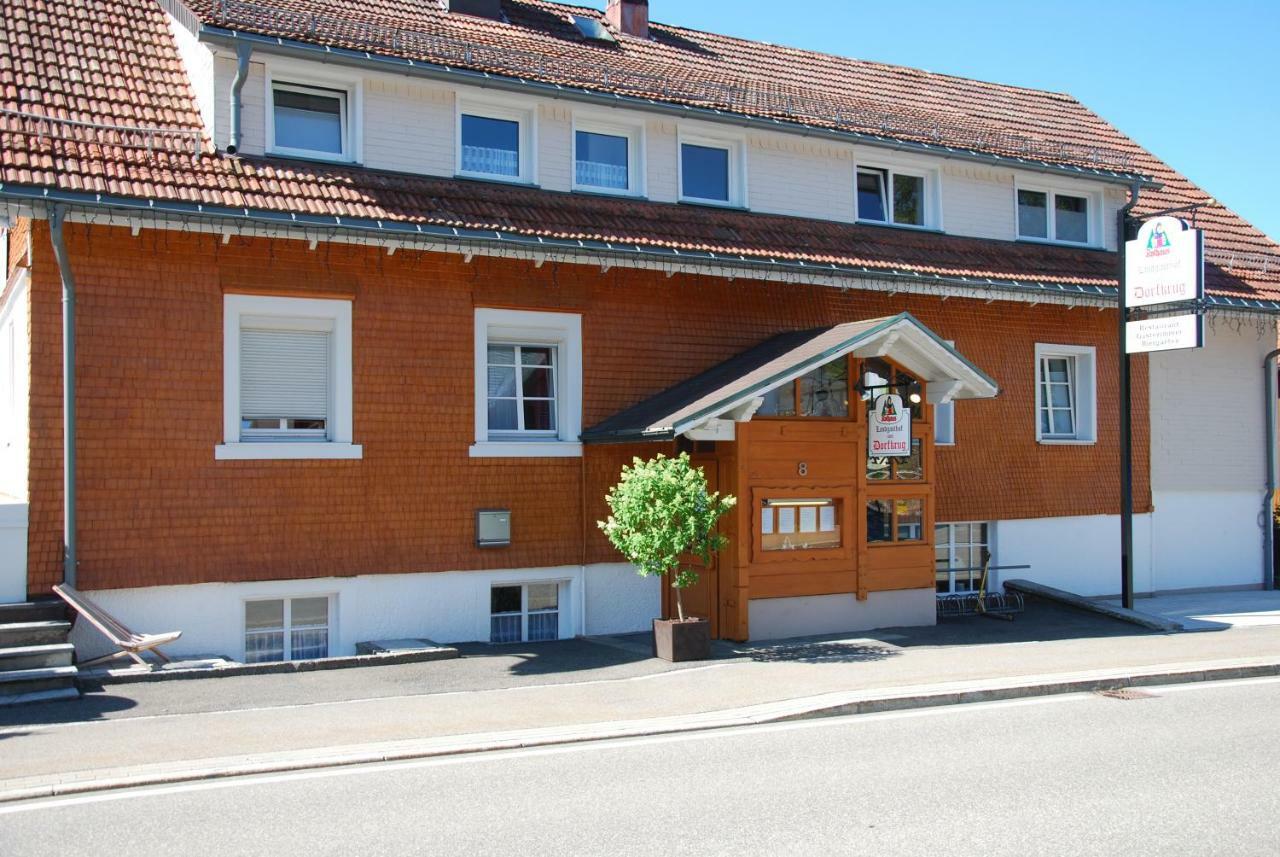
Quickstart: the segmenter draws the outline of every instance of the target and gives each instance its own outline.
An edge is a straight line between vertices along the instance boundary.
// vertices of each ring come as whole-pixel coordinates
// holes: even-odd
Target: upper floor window
[[[1090,200],[1087,196],[1076,195],[1047,190],[1019,188],[1017,192],[1017,217],[1018,237],[1082,244],[1091,243],[1090,225],[1091,221]]]
[[[271,134],[269,149],[274,153],[347,160],[352,159],[350,140],[350,94],[349,90],[273,81],[269,89],[271,102],[269,111]]]
[[[637,195],[641,193],[641,136],[639,127],[580,119],[575,119],[574,144],[574,188],[580,190]]]
[[[1095,350],[1092,346],[1036,345],[1037,373],[1036,398],[1037,428],[1037,440],[1041,442],[1091,442],[1095,440],[1096,419]]]
[[[763,403],[756,413],[761,416],[802,417],[830,417],[847,418],[849,414],[849,357],[840,357],[764,394]]]
[[[742,153],[740,143],[707,138],[683,136],[680,145],[680,201],[738,206],[743,204]]]
[[[268,459],[361,458],[362,448],[352,444],[351,305],[348,300],[333,300],[227,295],[224,299],[224,443],[214,450],[218,459]]]
[[[860,167],[857,172],[857,216],[859,220],[909,226],[926,226],[926,181],[924,175],[904,173],[882,168]]]
[[[581,318],[577,314],[493,309],[475,310],[476,397],[476,440],[469,453],[474,457],[522,457],[571,456],[581,455]]]
[[[511,181],[533,182],[531,131],[532,118],[530,113],[523,110],[485,105],[464,105],[459,115],[458,132],[458,172],[463,175]]]

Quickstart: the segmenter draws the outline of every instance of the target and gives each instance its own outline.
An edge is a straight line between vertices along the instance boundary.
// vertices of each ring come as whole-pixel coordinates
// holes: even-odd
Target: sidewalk
[[[1228,675],[1280,674],[1280,626],[1248,627],[1213,633],[1166,635],[1139,632],[1107,619],[1090,619],[1080,636],[1040,641],[949,644],[947,630],[880,633],[876,639],[803,641],[765,646],[721,646],[717,660],[680,668],[647,659],[639,641],[572,641],[502,653],[434,663],[320,674],[294,674],[112,686],[69,709],[62,705],[10,710],[0,721],[0,750],[4,759],[0,798],[83,790],[110,781],[118,785],[484,749],[721,726],[807,716],[1044,693],[1128,683],[1130,676],[1168,673],[1193,680],[1209,669],[1231,670]],[[531,672],[505,684],[486,672],[512,673],[532,658],[553,659],[577,652],[568,662],[589,664],[578,671]],[[979,619],[977,635],[1033,636],[1038,626],[1026,621],[1018,628]],[[461,684],[430,680],[453,669],[480,671]]]

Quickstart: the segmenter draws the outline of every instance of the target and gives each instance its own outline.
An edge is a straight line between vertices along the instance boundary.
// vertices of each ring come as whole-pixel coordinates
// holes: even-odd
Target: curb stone
[[[1124,688],[1280,676],[1280,661],[1255,660],[1211,664],[1169,664],[1142,671],[1111,670],[894,688],[877,691],[847,691],[703,714],[439,738],[314,750],[123,769],[116,774],[91,771],[25,778],[29,784],[0,789],[0,803],[199,781],[489,752],[693,732],[859,714],[867,714]]]

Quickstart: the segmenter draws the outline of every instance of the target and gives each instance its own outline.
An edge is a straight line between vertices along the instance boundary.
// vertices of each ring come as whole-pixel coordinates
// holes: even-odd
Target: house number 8
[[[807,462],[799,462],[798,467],[798,475],[803,476],[808,476],[808,467]]]

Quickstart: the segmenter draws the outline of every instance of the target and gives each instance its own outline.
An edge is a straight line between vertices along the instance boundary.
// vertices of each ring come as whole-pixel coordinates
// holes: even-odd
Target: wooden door
[[[686,616],[710,619],[712,639],[719,638],[719,559],[714,553],[710,564],[699,570],[699,583],[684,590],[682,599]],[[713,456],[697,455],[692,457],[692,465],[702,468],[712,491],[716,490],[719,483],[717,461]],[[676,601],[668,579],[663,579],[663,614],[665,618],[673,618],[677,616]],[[692,564],[701,562],[695,557],[690,557],[686,560]]]

